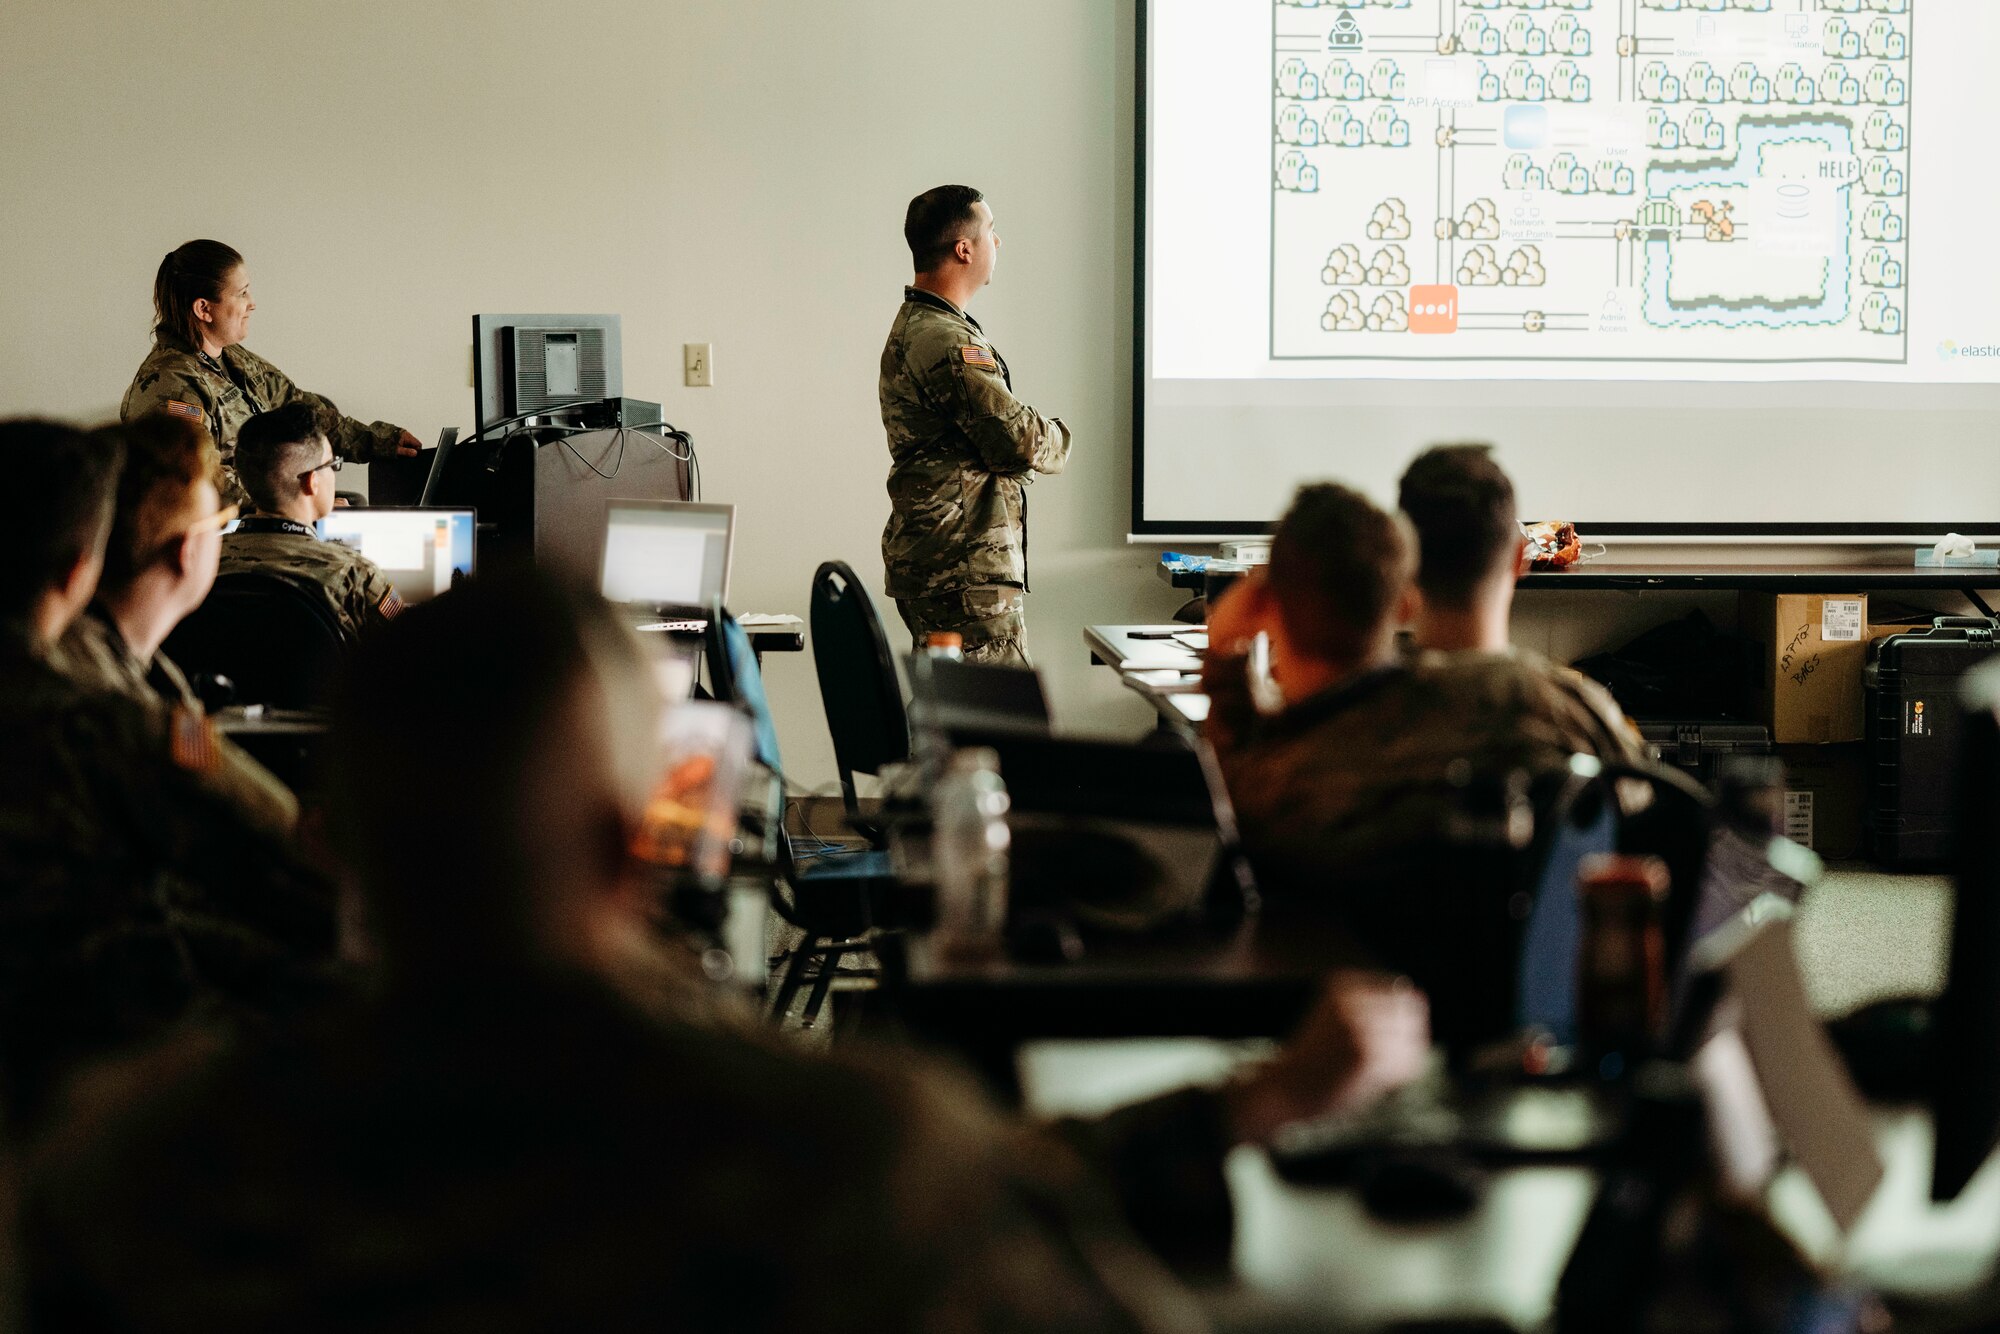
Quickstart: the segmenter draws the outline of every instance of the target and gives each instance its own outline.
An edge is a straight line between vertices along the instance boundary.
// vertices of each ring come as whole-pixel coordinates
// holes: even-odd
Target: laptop
[[[382,570],[406,604],[423,603],[474,572],[476,517],[472,508],[381,507],[336,508],[316,525],[320,539],[356,547]]]
[[[441,479],[459,434],[459,427],[447,427],[442,430],[431,460],[431,465],[419,498],[419,505],[424,507],[435,506]]]
[[[700,609],[727,602],[733,541],[733,505],[612,498],[607,504],[601,563],[600,591],[607,601],[652,614]]]

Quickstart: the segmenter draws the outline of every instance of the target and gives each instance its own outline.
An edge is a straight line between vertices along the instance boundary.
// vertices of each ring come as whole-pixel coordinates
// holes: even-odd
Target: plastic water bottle
[[[933,865],[936,890],[936,919],[933,938],[939,950],[964,956],[997,952],[1002,942],[1008,907],[1010,833],[1006,818],[1010,804],[993,749],[962,749],[950,755],[933,795]]]

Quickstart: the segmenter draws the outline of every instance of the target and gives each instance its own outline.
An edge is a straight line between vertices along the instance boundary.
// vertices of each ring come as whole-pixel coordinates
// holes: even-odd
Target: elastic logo
[[[164,405],[164,409],[167,413],[198,422],[204,419],[204,415],[200,408],[196,405],[175,400],[167,400]]]
[[[377,608],[385,619],[392,620],[396,618],[404,608],[405,604],[396,590],[392,588],[381,598]]]
[[[997,370],[998,366],[994,356],[985,348],[975,345],[965,345],[960,348],[962,361],[968,365],[990,370]]]

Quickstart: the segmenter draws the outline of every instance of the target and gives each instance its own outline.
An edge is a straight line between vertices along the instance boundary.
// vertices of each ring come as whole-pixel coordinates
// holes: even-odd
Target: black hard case
[[[1871,858],[1888,865],[1920,865],[1945,861],[1952,853],[1959,721],[1959,679],[1993,655],[2000,623],[1986,618],[1938,617],[1930,628],[1888,636],[1872,643],[1864,676],[1868,786],[1866,845]]]

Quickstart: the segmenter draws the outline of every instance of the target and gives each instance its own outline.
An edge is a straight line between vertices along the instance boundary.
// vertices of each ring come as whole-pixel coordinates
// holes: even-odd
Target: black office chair
[[[861,818],[854,783],[855,773],[878,774],[883,767],[910,759],[909,722],[885,632],[859,579],[845,562],[828,561],[816,570],[811,589],[810,620],[815,665],[834,749],[849,824],[879,843],[881,831]]]
[[[1407,825],[1385,817],[1384,828],[1403,828],[1402,835],[1337,865],[1268,861],[1259,866],[1266,907],[1262,929],[1283,931],[1332,922],[1382,966],[1411,977],[1429,996],[1433,1036],[1443,1048],[1460,1055],[1515,1033],[1523,1008],[1521,960],[1535,906],[1546,888],[1544,871],[1564,841],[1547,836],[1562,827],[1579,802],[1564,774],[1545,775],[1539,783],[1523,772],[1505,770],[1456,776],[1446,790],[1412,788]],[[1543,950],[1560,949],[1577,928],[1548,922],[1554,941],[1535,943]],[[1609,850],[1616,826],[1598,831],[1594,850]],[[1572,876],[1580,848],[1564,853]]]
[[[225,676],[235,684],[238,703],[288,708],[313,708],[324,704],[347,640],[334,613],[321,594],[283,576],[250,569],[219,576],[205,601],[175,628],[162,648],[189,676]]]
[[[755,653],[746,632],[718,602],[703,611],[708,621],[702,649],[713,697],[746,713],[754,728],[756,758],[773,776],[764,799],[754,801],[773,884],[772,907],[803,934],[784,960],[772,1009],[773,1018],[783,1019],[807,982],[813,986],[802,1015],[802,1027],[814,1027],[846,957],[871,953],[873,931],[898,925],[892,910],[896,881],[887,852],[878,849],[824,850],[798,855],[784,826],[783,764]],[[873,969],[848,976],[870,978],[880,975]]]

